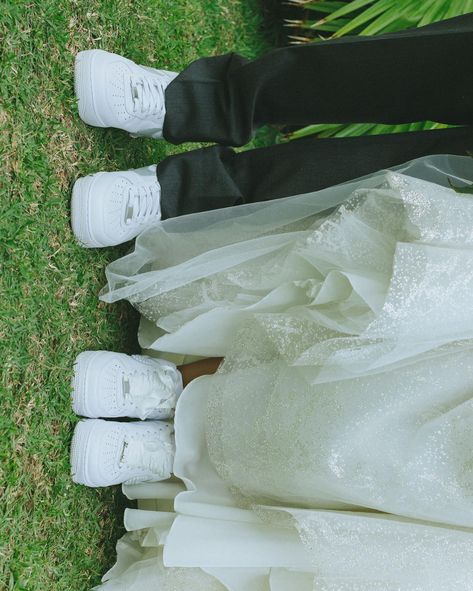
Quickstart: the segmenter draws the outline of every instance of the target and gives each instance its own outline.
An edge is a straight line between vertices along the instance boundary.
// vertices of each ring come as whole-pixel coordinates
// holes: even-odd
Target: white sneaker
[[[124,57],[101,50],[87,50],[77,54],[75,62],[75,89],[81,119],[91,126],[120,128],[136,136],[145,136],[161,139],[165,115],[165,89],[178,73],[141,66]]]
[[[133,423],[105,421],[98,419],[87,419],[79,422],[75,428],[71,446],[71,474],[74,482],[92,487],[110,486],[123,483],[134,484],[140,482],[166,480],[172,475],[174,456],[174,446],[173,427],[168,423],[157,421],[131,422]]]
[[[145,356],[136,355],[130,356],[125,354],[105,351],[88,351],[80,354],[76,359],[72,384],[72,403],[74,411],[77,415],[93,418],[108,418],[127,417],[145,419],[167,419],[173,416],[177,400],[183,389],[182,376],[173,363]]]
[[[77,179],[73,187],[71,205],[71,223],[74,234],[79,243],[86,248],[113,246],[131,240],[147,228],[155,224],[161,219],[160,195],[161,189],[156,176],[156,165],[133,170],[116,172],[102,172]]]

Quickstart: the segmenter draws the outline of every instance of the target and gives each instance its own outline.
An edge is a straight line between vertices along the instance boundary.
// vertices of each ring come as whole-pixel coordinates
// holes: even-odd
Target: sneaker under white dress
[[[78,179],[73,186],[71,205],[71,222],[74,235],[81,245],[88,248],[112,246],[131,240],[147,228],[155,224],[161,219],[161,190],[156,174],[156,165],[138,169],[118,172],[101,172]]]
[[[173,416],[177,400],[183,389],[182,376],[174,364],[168,361],[140,355],[133,355],[104,351],[87,351],[78,355],[75,362],[72,383],[72,407],[77,415],[92,418],[110,418],[125,417],[145,419],[167,419]]]
[[[175,448],[174,443],[173,428],[171,424],[159,421],[129,422],[116,422],[97,419],[84,419],[76,425],[71,446],[71,474],[74,482],[92,487],[101,487],[125,483],[134,484],[140,482],[166,480],[172,475]]]
[[[75,64],[75,90],[78,101],[79,115],[84,122],[92,126],[121,128],[135,136],[145,136],[161,139],[165,115],[165,91],[168,85],[178,74],[171,71],[155,69],[139,65],[130,60],[119,55],[101,50],[88,50],[77,53]]]

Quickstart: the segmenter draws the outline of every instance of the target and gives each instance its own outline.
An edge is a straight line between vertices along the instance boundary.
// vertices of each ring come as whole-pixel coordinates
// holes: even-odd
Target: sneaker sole
[[[91,418],[99,418],[96,413],[93,413],[87,403],[88,393],[91,390],[88,384],[89,370],[92,362],[101,356],[102,351],[87,351],[78,355],[74,364],[74,373],[71,384],[72,392],[71,391],[72,406],[73,410],[76,415]]]
[[[85,248],[98,248],[108,246],[97,240],[94,236],[90,228],[89,221],[91,197],[91,191],[96,175],[80,178],[75,181],[72,191],[71,206],[71,224],[74,235],[79,244]]]
[[[82,420],[76,425],[71,444],[70,460],[71,468],[71,474],[73,482],[77,484],[82,484],[86,486],[94,488],[104,486],[102,483],[95,481],[90,477],[87,463],[87,459],[90,455],[90,447],[91,441],[100,426],[96,421],[86,420]]]
[[[97,127],[108,127],[98,115],[94,99],[93,88],[93,73],[96,57],[102,52],[99,50],[87,50],[78,53],[75,60],[74,73],[74,82],[75,92],[78,103],[79,116],[86,124]]]

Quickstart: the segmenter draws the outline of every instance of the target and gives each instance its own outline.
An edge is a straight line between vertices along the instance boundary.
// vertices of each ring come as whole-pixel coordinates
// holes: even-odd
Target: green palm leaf
[[[302,6],[307,9],[315,11],[321,13],[326,13],[331,14],[336,11],[346,6],[346,2],[339,2],[333,1],[327,0],[329,1],[320,1],[316,3],[308,4]]]
[[[332,13],[324,19],[328,22],[333,21],[343,16],[350,14],[355,11],[362,9],[371,4],[372,4],[377,0],[352,0],[352,1]],[[318,0],[315,0],[314,5],[314,9],[317,9]],[[308,7],[305,4],[304,7]]]
[[[380,15],[386,12],[392,5],[392,0],[378,0],[374,5],[364,11],[353,19],[349,25],[342,26],[333,36],[335,38],[341,37],[353,32],[359,27],[365,25]]]

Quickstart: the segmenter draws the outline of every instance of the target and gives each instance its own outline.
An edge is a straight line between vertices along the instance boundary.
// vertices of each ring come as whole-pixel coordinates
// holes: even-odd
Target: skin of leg
[[[215,373],[223,359],[221,358],[209,358],[201,360],[195,362],[179,366],[178,369],[181,373],[183,380],[183,385],[185,386],[198,377],[205,375],[211,375]]]

